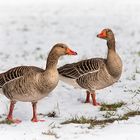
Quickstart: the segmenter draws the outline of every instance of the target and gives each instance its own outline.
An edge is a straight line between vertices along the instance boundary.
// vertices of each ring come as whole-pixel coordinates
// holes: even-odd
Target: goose
[[[57,43],[59,44],[54,45],[49,54],[47,60],[46,69],[44,70],[40,68],[32,66],[24,66],[13,68],[4,73],[0,73],[0,84],[4,95],[9,99],[10,99],[10,107],[7,119],[8,120],[14,123],[19,123],[22,121],[17,119],[13,119],[13,113],[14,107],[17,101],[27,102],[31,102],[32,104],[33,112],[33,116],[31,120],[33,122],[35,122],[42,121],[37,119],[37,112],[36,114],[37,104],[38,100],[39,100],[47,96],[57,85],[59,80],[59,76],[57,68],[57,65],[59,57],[65,55],[77,55],[77,53],[71,50],[67,45],[62,43]]]
[[[93,58],[85,60],[80,61],[75,63],[67,64],[59,68],[58,69],[60,80],[77,88],[81,88],[86,90],[87,95],[86,98],[85,103],[89,103],[90,101],[90,95],[92,99],[92,103],[95,107],[96,106],[101,104],[96,101],[96,96],[95,91],[98,90],[105,88],[112,85],[119,80],[120,77],[122,72],[122,61],[120,57],[117,53],[116,51],[115,40],[114,34],[111,29],[105,28],[107,29],[103,29],[97,36],[99,38],[104,39],[107,41],[107,45],[108,49],[107,56],[106,58]]]

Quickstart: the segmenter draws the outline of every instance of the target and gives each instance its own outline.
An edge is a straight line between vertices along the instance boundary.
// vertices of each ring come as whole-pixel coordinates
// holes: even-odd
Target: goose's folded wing
[[[40,72],[45,70],[42,69],[37,67],[31,66],[18,66],[20,67],[15,67],[5,72],[0,74],[0,88],[6,83],[17,78],[21,77],[22,76],[30,70],[32,70],[30,69]]]
[[[99,58],[95,58],[93,59],[89,59],[78,62],[77,63],[67,64],[59,68],[58,67],[59,74],[65,77],[69,78],[76,79],[82,76],[90,73],[94,73],[99,71],[103,66],[105,63],[105,59]]]

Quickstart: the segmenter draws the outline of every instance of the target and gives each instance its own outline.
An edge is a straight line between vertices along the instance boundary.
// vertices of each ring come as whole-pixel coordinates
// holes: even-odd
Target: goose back
[[[106,60],[101,58],[96,58],[92,59],[89,59],[80,61],[76,63],[68,64],[65,65],[59,68],[58,69],[59,74],[65,77],[73,79],[78,79],[80,77],[90,73],[95,73],[104,67]]]
[[[15,67],[5,72],[0,74],[0,87],[1,89],[3,85],[8,82],[17,78],[21,77],[22,76],[30,70],[32,69],[38,72],[43,72],[44,70],[40,68],[33,66],[17,66],[19,67]]]

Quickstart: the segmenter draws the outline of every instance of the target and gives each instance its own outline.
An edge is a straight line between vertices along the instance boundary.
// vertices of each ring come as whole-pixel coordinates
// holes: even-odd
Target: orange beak
[[[66,50],[66,54],[71,55],[77,55],[77,52],[74,51],[68,48]]]
[[[102,32],[96,36],[99,38],[106,38],[107,36],[106,32]]]

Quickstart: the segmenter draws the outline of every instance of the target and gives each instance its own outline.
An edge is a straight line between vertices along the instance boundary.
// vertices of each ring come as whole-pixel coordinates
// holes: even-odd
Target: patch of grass
[[[137,67],[136,69],[136,73],[140,74],[140,71]]]
[[[130,92],[130,93],[133,93],[135,95],[132,98],[133,98],[139,94],[140,94],[140,87],[136,89],[133,90],[132,89],[129,90],[129,89],[128,90],[124,90],[124,92]],[[135,93],[135,94],[134,93]]]
[[[90,128],[98,125],[103,126],[108,125],[106,124],[112,123],[116,121],[127,120],[130,118],[128,117],[133,117],[137,115],[140,115],[140,111],[132,111],[127,113],[122,116],[118,116],[118,118],[111,118],[102,120],[92,119],[87,118],[83,117],[83,116],[79,118],[80,117],[75,117],[71,119],[67,120],[66,121],[61,123],[62,124],[68,124],[72,123],[81,124],[87,124],[85,123],[90,124]]]
[[[103,103],[101,106],[100,111],[116,111],[118,107],[119,108],[121,107],[126,104],[123,102],[118,102],[120,103],[108,104]]]
[[[107,111],[106,114],[103,115],[104,117],[108,119],[108,118],[112,118],[110,117],[116,116],[116,112],[112,111]]]
[[[137,52],[138,56],[140,56],[140,51]]]
[[[64,122],[60,123],[63,124],[75,123],[78,124],[90,124],[90,127],[93,127],[99,125],[103,126],[109,123],[113,123],[115,121],[124,120],[128,120],[121,117],[120,118],[116,118],[106,119],[102,120],[90,119],[83,117],[79,117],[81,118],[74,117],[76,118],[73,118]]]
[[[2,120],[1,119],[0,124],[6,124],[10,125],[14,123],[13,122],[9,120],[5,119],[6,120]]]
[[[40,115],[44,117],[48,116],[49,117],[57,117],[57,115],[55,111],[51,111],[53,112],[50,112],[46,114],[39,113],[39,115]]]
[[[136,75],[134,73],[131,78],[133,79],[131,80],[136,80]]]
[[[80,117],[75,117],[66,121],[61,123],[62,124],[66,124],[73,123],[82,124],[91,123],[92,120],[84,117],[84,116]]]
[[[124,116],[129,117],[133,117],[137,115],[140,115],[140,111],[133,111],[129,112],[125,114],[124,115]]]
[[[56,112],[54,111],[50,112],[46,115],[49,117],[57,117]]]
[[[59,138],[55,132],[51,130],[46,131],[48,132],[42,132],[43,135],[46,135],[53,136],[58,139]]]

